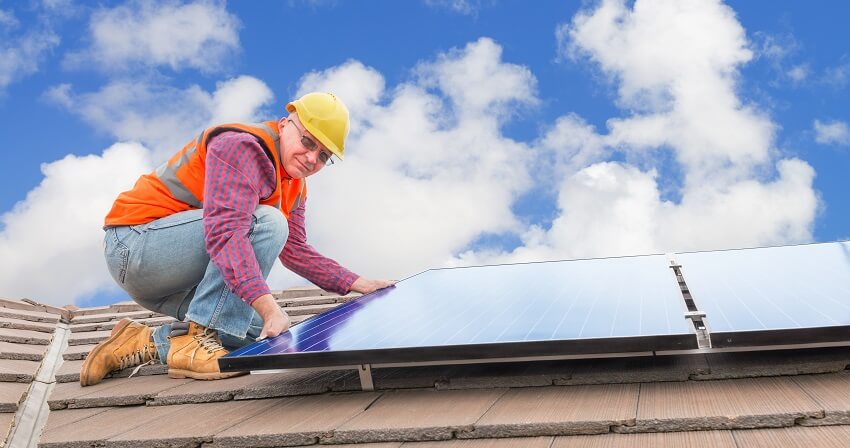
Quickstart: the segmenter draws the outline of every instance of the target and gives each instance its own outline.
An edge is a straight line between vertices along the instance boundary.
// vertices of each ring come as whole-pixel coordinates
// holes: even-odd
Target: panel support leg
[[[362,391],[374,391],[374,386],[370,364],[363,364],[359,366],[358,371],[361,384]]]

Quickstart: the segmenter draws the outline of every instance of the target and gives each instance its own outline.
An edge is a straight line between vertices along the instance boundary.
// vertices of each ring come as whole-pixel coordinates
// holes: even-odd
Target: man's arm
[[[393,284],[387,281],[366,279],[346,269],[334,260],[324,256],[307,243],[305,220],[306,203],[302,204],[290,213],[288,238],[280,257],[281,261],[287,268],[325,290],[342,294],[346,294],[352,291],[366,294]]]
[[[237,295],[252,306],[263,319],[261,338],[276,336],[289,328],[290,320],[276,303],[263,277],[248,237],[253,220],[252,215],[262,197],[266,197],[272,193],[275,183],[275,169],[263,150],[254,137],[246,133],[224,132],[210,141],[207,149],[204,202],[204,233],[206,249],[212,261],[221,271],[227,286]]]

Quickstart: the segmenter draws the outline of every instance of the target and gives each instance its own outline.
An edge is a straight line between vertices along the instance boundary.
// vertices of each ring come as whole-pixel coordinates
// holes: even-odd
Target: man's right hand
[[[256,310],[263,320],[263,326],[258,340],[274,337],[288,330],[290,326],[290,320],[288,316],[275,301],[271,294],[267,294],[258,298],[252,303],[252,307]]]

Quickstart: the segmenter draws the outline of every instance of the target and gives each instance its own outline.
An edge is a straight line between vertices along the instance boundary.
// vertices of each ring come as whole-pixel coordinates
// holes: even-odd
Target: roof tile
[[[80,371],[84,360],[65,360],[56,373],[56,379],[57,383],[76,382],[80,380]],[[141,367],[135,376],[163,375],[167,373],[167,365],[163,364],[154,364]],[[126,378],[131,374],[136,367],[132,367],[110,373],[106,378]]]
[[[474,439],[441,441],[429,442],[406,442],[400,445],[403,448],[500,448],[549,448],[552,442],[553,437],[525,437],[521,438],[485,439]],[[357,445],[351,447],[354,448],[372,445]]]
[[[95,323],[112,321],[113,320],[117,321],[123,318],[138,319],[143,319],[153,317],[157,315],[154,311],[143,310],[141,311],[135,311],[120,313],[111,312],[109,313],[84,315],[80,316],[75,315],[71,322],[73,324]]]
[[[53,334],[37,331],[18,329],[0,328],[0,341],[15,343],[45,345],[49,344]]]
[[[823,417],[823,409],[805,394],[803,390],[788,377],[750,379],[641,384],[637,421],[635,427],[613,428],[625,432],[672,431],[789,426],[793,425],[796,419],[807,417]]]
[[[234,426],[255,415],[264,412],[269,404],[265,402],[225,402],[166,407],[177,410],[168,414],[168,418],[157,420],[154,424],[141,426],[113,437],[109,441],[118,444],[132,441],[134,446],[198,446],[204,442],[208,443],[213,441],[213,435]]]
[[[77,408],[82,408],[106,406],[123,406],[137,404],[144,404],[161,392],[195,380],[189,379],[172,379],[162,375],[141,377],[111,379],[92,386],[81,387],[79,383],[63,383],[57,384],[48,402],[50,409]]]
[[[811,375],[794,377],[793,380],[826,411],[823,419],[807,419],[797,422],[802,425],[839,424],[850,425],[850,372],[837,374]]]
[[[586,436],[556,437],[551,448],[603,448],[618,447],[641,448],[669,448],[692,447],[737,448],[731,431],[693,431],[691,432],[657,433],[645,434],[610,434]]]
[[[0,359],[15,359],[36,361],[40,361],[43,357],[47,349],[47,346],[38,344],[39,345],[16,343],[0,341]]]
[[[15,418],[15,413],[5,413],[0,415],[0,446],[5,446],[5,443]]]
[[[29,387],[29,383],[20,383],[0,382],[0,413],[15,412],[18,408],[19,403],[21,402]]]
[[[850,347],[835,347],[833,348],[807,349],[749,352],[712,353],[705,356],[711,370],[706,373],[694,375],[692,379],[723,379],[749,377],[772,376],[838,372],[850,366]]]
[[[100,342],[109,338],[111,334],[111,330],[105,330],[103,331],[92,331],[77,333],[71,333],[68,339],[68,344],[71,346],[89,344],[95,344]]]
[[[61,426],[51,425],[43,432],[39,444],[40,448],[79,448],[95,446],[102,446],[104,440],[129,431],[138,427],[146,426],[153,421],[167,421],[171,413],[186,411],[177,407],[162,407],[130,406],[129,407],[113,408]]]
[[[570,378],[575,365],[575,361],[543,361],[539,362],[461,365],[446,373],[447,380],[437,383],[437,389],[460,389],[506,387],[552,386],[557,381],[561,381]]]
[[[474,423],[505,393],[505,389],[469,390],[437,391],[432,389],[427,390],[392,391],[385,393],[367,410],[342,426],[334,432],[333,439],[335,443],[355,443],[384,441],[449,440],[457,433],[471,430]]]
[[[63,355],[63,359],[67,361],[72,360],[83,360],[88,354],[97,344],[83,344],[81,345],[68,346]]]
[[[577,362],[571,376],[567,379],[554,381],[556,385],[605,384],[616,383],[649,382],[662,381],[685,381],[694,375],[708,372],[708,365],[703,354],[697,355],[665,356],[654,356],[582,360]]]
[[[825,426],[821,427],[800,427],[735,431],[733,432],[738,448],[774,448],[778,447],[787,448],[847,448],[850,437],[850,427],[844,426]]]
[[[35,310],[35,306],[30,309],[16,309],[5,307],[0,307],[0,317],[12,318],[36,322],[41,322],[56,323],[61,319],[61,315]]]
[[[319,440],[327,440],[334,429],[364,411],[379,395],[375,393],[362,392],[345,394],[328,394],[313,396],[285,398],[256,401],[252,403],[256,406],[267,406],[251,418],[216,435],[210,447],[256,447],[316,444]]]
[[[469,434],[460,434],[459,437],[505,437],[605,433],[613,425],[632,425],[635,420],[638,396],[638,384],[614,384],[612,385],[578,386],[559,386],[512,389],[497,401],[493,407],[476,423],[474,431]]]
[[[32,382],[41,364],[39,361],[35,361],[11,359],[0,360],[0,381],[23,382]]]
[[[35,322],[27,320],[7,317],[0,317],[0,328],[21,329],[41,332],[46,333],[53,333],[56,327],[54,323]]]

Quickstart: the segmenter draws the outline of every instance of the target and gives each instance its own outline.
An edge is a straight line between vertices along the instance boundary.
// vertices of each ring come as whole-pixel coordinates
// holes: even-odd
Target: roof
[[[165,366],[144,366],[137,377],[127,378],[129,371],[123,371],[97,385],[84,388],[79,387],[79,368],[86,354],[124,316],[156,326],[171,320],[126,302],[106,307],[65,310],[26,301],[0,299],[0,438],[10,446],[79,447],[99,446],[226,447],[292,446],[322,444],[365,444],[358,447],[653,447],[710,446],[714,447],[845,446],[850,434],[850,347],[841,347],[745,353],[720,353],[582,360],[374,369],[375,391],[362,391],[357,372],[341,370],[293,370],[213,381],[168,379]],[[296,323],[354,298],[303,287],[274,294]]]

